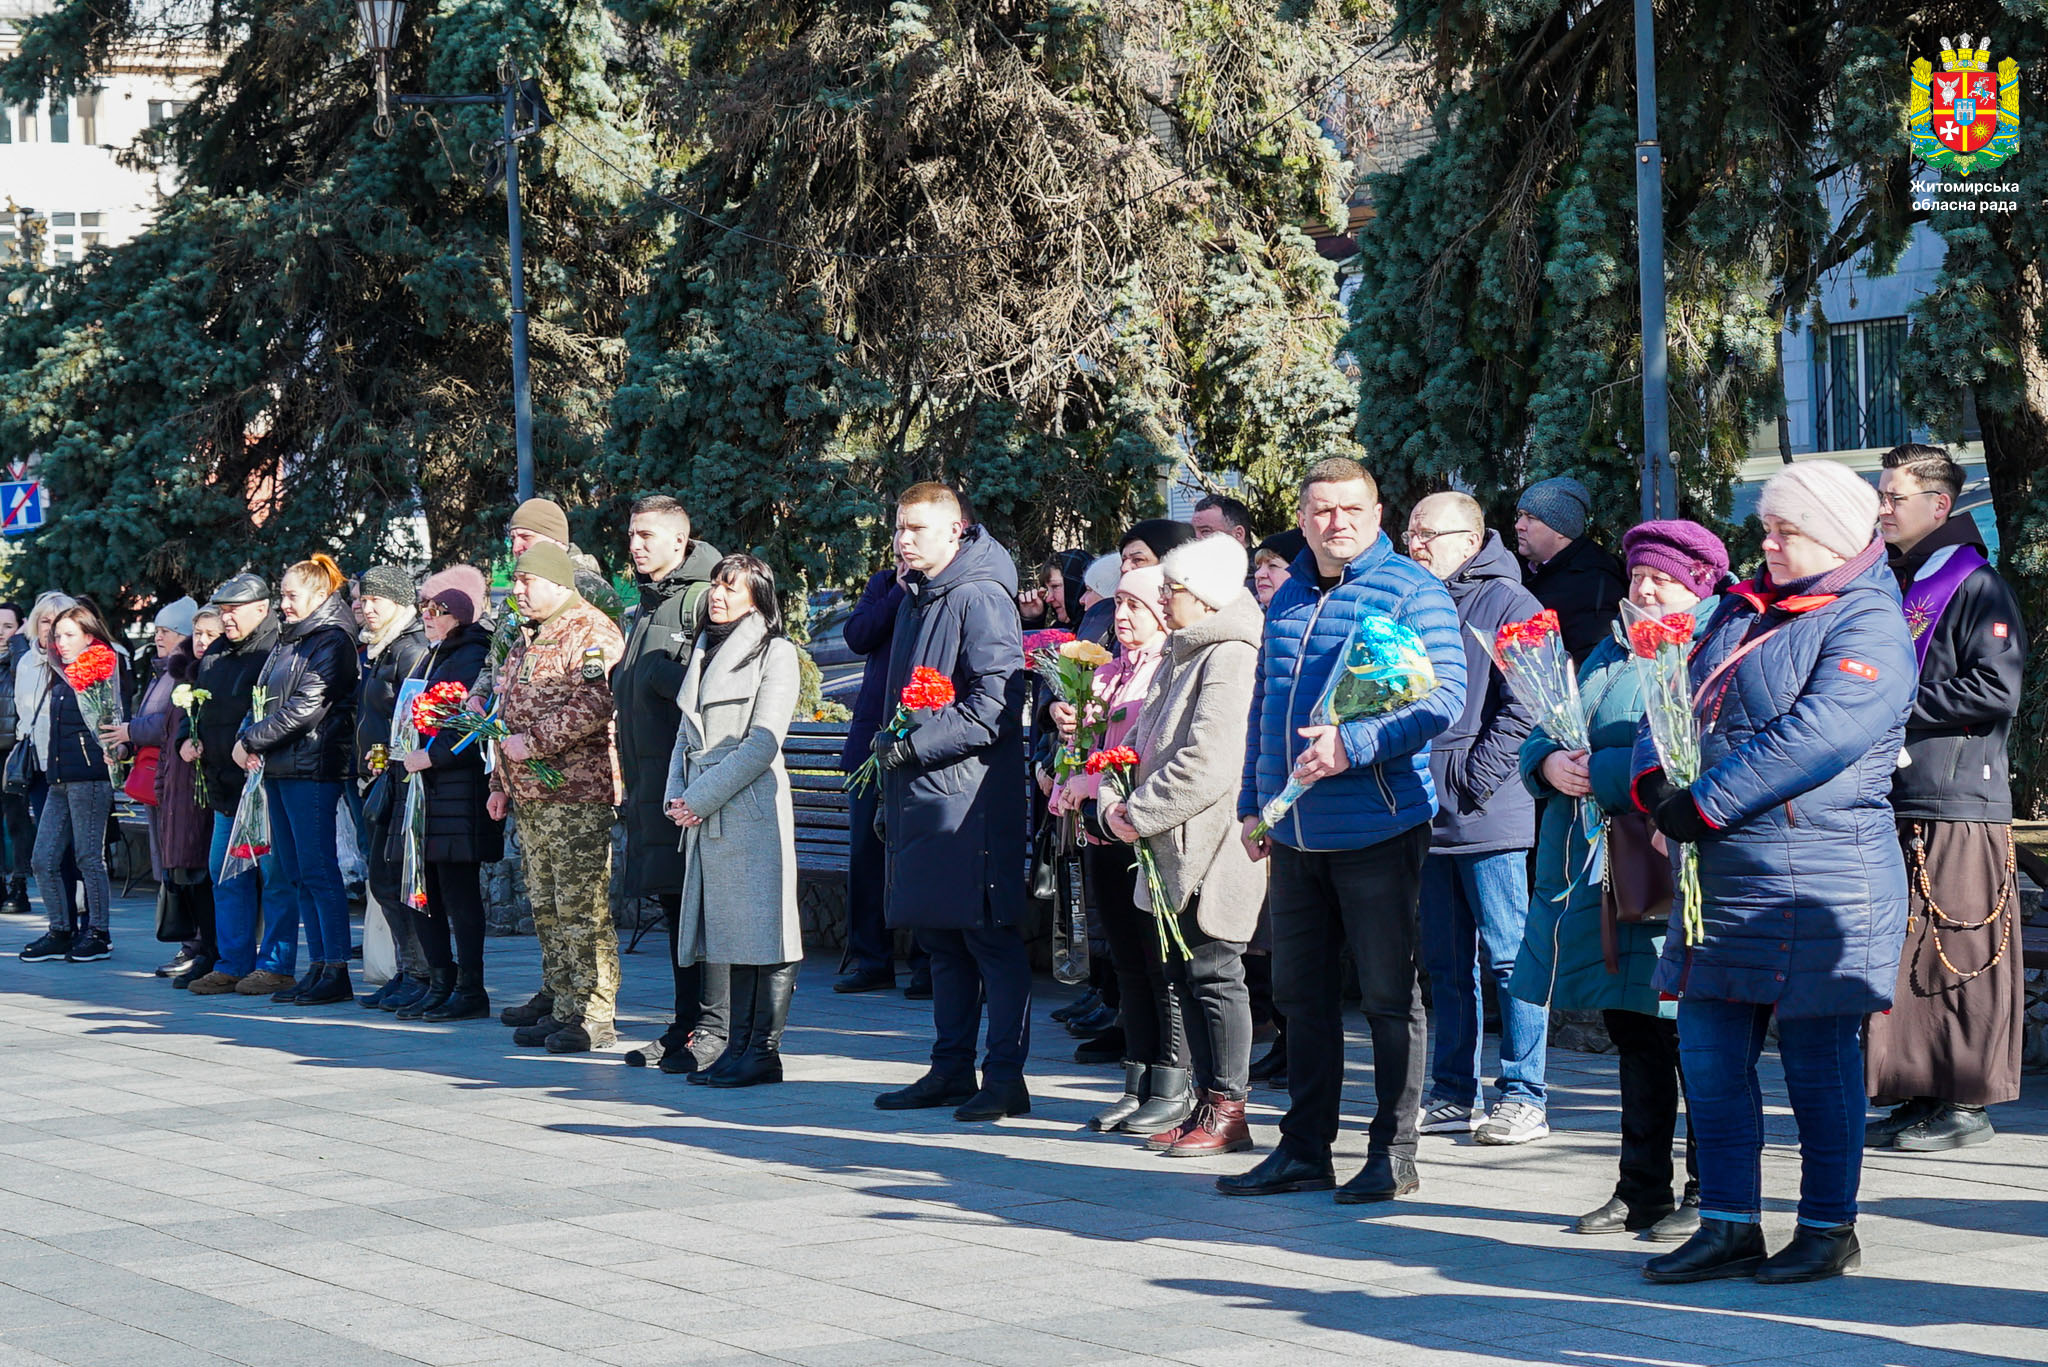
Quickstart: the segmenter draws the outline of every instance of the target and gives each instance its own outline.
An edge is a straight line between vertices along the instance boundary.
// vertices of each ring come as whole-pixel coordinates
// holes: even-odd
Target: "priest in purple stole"
[[[2019,1096],[2025,994],[2007,751],[2008,732],[2019,707],[2026,638],[2015,594],[1990,564],[1973,516],[1954,511],[1964,483],[1960,466],[1937,447],[1908,443],[1885,454],[1880,482],[1880,531],[1889,548],[1919,662],[1919,684],[1891,793],[1910,884],[1909,920],[1892,1009],[1868,1019],[1866,1092],[1891,1114],[1868,1125],[1866,1147],[1931,1153],[1985,1143],[1994,1135],[1984,1108]]]

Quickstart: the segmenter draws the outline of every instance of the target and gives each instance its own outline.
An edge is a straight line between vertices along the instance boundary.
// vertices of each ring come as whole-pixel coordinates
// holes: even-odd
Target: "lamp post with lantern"
[[[490,93],[398,95],[395,103],[403,107],[502,105],[503,139],[491,145],[502,148],[508,225],[512,384],[517,468],[515,505],[533,498],[532,408],[528,356],[528,323],[525,292],[519,180],[519,141],[550,122],[539,100],[537,87],[521,79],[515,60],[508,54],[500,68],[501,89]],[[387,138],[394,130],[389,87],[389,60],[396,49],[406,9],[402,0],[355,0],[362,48],[376,59],[377,133]]]

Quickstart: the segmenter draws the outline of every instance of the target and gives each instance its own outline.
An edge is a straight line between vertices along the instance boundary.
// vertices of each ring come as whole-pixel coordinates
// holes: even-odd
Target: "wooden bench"
[[[825,879],[846,877],[850,854],[850,796],[844,789],[846,773],[839,760],[849,731],[844,723],[798,723],[791,724],[782,751],[791,789],[799,876]]]

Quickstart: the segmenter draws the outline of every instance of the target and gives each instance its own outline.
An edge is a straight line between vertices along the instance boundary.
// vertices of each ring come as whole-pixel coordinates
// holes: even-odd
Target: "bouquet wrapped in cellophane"
[[[1042,647],[1026,654],[1029,665],[1055,696],[1075,709],[1077,726],[1072,741],[1060,745],[1054,760],[1054,775],[1063,780],[1083,770],[1089,755],[1102,738],[1106,722],[1095,703],[1095,672],[1113,658],[1109,651],[1094,642],[1070,639],[1060,644]]]
[[[1685,789],[1699,778],[1701,767],[1698,722],[1693,709],[1689,662],[1696,619],[1688,612],[1658,616],[1625,599],[1622,605],[1622,617],[1634,664],[1642,680],[1647,700],[1646,716],[1653,743],[1669,783]],[[1703,936],[1697,847],[1680,843],[1674,884],[1687,944],[1697,944]]]
[[[1392,618],[1381,614],[1364,614],[1354,622],[1339,661],[1310,714],[1309,724],[1334,726],[1392,712],[1422,699],[1438,687],[1434,667],[1423,644],[1414,631]],[[1263,806],[1252,838],[1263,838],[1312,786],[1291,776],[1283,791]]]
[[[1587,753],[1591,749],[1588,728],[1576,682],[1576,668],[1564,644],[1557,612],[1546,609],[1530,619],[1504,624],[1490,642],[1476,628],[1472,629],[1505,677],[1514,693],[1529,705],[1547,736],[1568,752]],[[1581,828],[1588,845],[1579,871],[1572,872],[1567,887],[1576,886],[1578,876],[1589,871],[1605,830],[1606,816],[1590,796],[1579,799]]]
[[[271,838],[261,756],[257,756],[257,763],[250,769],[229,832],[226,849],[217,881],[224,882],[257,867],[258,863],[271,850]],[[252,689],[252,717],[260,721],[267,715],[270,701],[268,690],[259,685]]]

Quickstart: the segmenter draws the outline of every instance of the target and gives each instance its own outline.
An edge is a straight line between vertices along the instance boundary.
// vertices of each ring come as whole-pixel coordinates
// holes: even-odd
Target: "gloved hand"
[[[1657,804],[1652,814],[1654,825],[1671,841],[1687,844],[1697,844],[1715,834],[1717,830],[1704,819],[1689,789],[1672,788]]]
[[[916,765],[917,759],[908,737],[890,737],[888,745],[876,744],[875,753],[880,767],[886,771]],[[877,742],[883,738],[878,734]]]
[[[1663,800],[1673,792],[1674,787],[1660,766],[1640,776],[1634,784],[1634,793],[1639,799],[1644,811],[1653,818]]]

